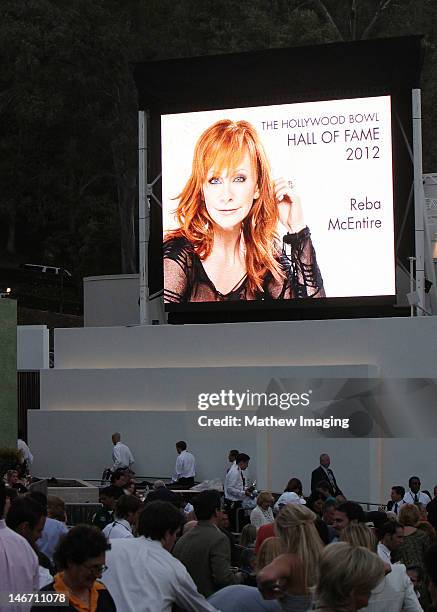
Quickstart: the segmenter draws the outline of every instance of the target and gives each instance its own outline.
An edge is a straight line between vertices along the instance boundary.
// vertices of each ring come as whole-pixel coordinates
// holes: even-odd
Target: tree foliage
[[[425,169],[432,171],[437,167],[437,147],[431,137],[436,125],[437,89],[434,78],[436,66],[437,6],[435,0],[239,0],[97,0],[3,0],[0,7],[0,117],[2,132],[0,143],[0,236],[5,249],[19,258],[29,258],[73,269],[78,275],[133,272],[137,265],[135,222],[137,207],[137,100],[130,67],[131,61],[222,53],[365,38],[424,33],[427,54],[424,70]]]
[[[131,156],[132,138],[125,150],[119,144],[135,125],[136,102],[133,82],[129,83],[130,73],[126,54],[130,33],[122,21],[115,23],[102,2],[33,0],[18,2],[11,0],[1,5],[0,52],[2,59],[0,73],[0,111],[4,137],[1,142],[0,169],[3,196],[0,210],[8,227],[8,251],[27,248],[17,237],[17,246],[13,240],[13,229],[18,218],[27,243],[35,248],[35,256],[55,261],[66,267],[72,266],[84,273],[99,272],[90,267],[82,250],[85,246],[97,226],[112,232],[105,238],[112,243],[112,248],[104,254],[112,266],[119,266],[116,243],[121,223],[114,224],[113,219],[120,216],[117,208],[132,206],[132,235],[135,204],[135,196],[127,203],[122,182],[127,173],[123,167],[123,156]],[[132,240],[131,253],[122,252],[122,260],[127,271],[134,271],[135,240]],[[130,124],[122,119],[127,104]]]

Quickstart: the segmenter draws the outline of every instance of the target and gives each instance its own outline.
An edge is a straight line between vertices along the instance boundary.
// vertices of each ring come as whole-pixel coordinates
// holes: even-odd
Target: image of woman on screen
[[[164,240],[164,298],[166,303],[210,302],[240,300],[266,300],[325,297],[322,278],[317,262],[308,227],[304,224],[299,198],[292,198],[289,183],[283,178],[273,181],[265,152],[255,128],[245,121],[220,120],[205,130],[196,143],[191,175],[178,198],[179,202],[175,214],[180,228],[166,233]]]

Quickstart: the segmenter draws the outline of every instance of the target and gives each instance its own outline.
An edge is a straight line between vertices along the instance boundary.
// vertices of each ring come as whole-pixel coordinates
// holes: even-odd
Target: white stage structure
[[[434,464],[437,459],[435,439],[293,439],[284,431],[226,429],[202,431],[193,430],[193,416],[187,411],[193,390],[205,391],[231,387],[239,383],[256,389],[271,378],[355,378],[434,378],[437,355],[437,317],[409,318],[255,323],[239,324],[59,329],[55,335],[56,368],[41,372],[41,410],[28,412],[30,445],[35,456],[34,473],[44,475],[98,477],[111,459],[111,433],[120,431],[136,457],[136,470],[140,475],[171,476],[175,458],[174,442],[185,438],[197,458],[198,479],[221,477],[225,473],[227,450],[235,447],[252,455],[251,476],[256,477],[260,486],[280,491],[291,476],[300,476],[308,493],[310,472],[316,466],[320,452],[330,452],[338,480],[350,498],[376,502],[386,501],[391,484],[404,484],[412,473],[420,474],[424,488],[432,489],[435,484]],[[415,438],[414,405],[411,409],[411,438]],[[420,448],[420,452],[404,452],[412,448]]]

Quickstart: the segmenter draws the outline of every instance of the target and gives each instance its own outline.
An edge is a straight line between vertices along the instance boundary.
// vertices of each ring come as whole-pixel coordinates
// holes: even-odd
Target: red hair
[[[203,198],[203,188],[210,170],[219,173],[226,169],[235,168],[248,151],[260,195],[254,202],[247,216],[242,223],[241,236],[244,241],[247,278],[249,291],[253,293],[262,292],[264,278],[268,272],[279,282],[285,277],[275,256],[278,250],[275,248],[276,230],[279,217],[275,196],[274,187],[266,154],[255,128],[246,121],[233,121],[225,119],[213,124],[202,133],[195,146],[191,174],[185,186],[178,197],[179,201],[175,214],[180,227],[166,235],[165,240],[182,236],[188,240],[202,261],[210,255],[214,239],[213,221],[207,211]]]

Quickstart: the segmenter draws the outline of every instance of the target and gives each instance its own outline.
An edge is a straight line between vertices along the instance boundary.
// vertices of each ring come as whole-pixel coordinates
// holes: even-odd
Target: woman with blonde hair
[[[426,552],[431,544],[431,539],[428,534],[417,527],[420,520],[420,512],[416,505],[412,504],[403,504],[400,509],[398,517],[399,523],[404,527],[404,537],[402,543],[399,548],[392,552],[392,562],[399,562],[407,567],[414,566],[419,567],[424,573],[424,580],[420,591],[421,597],[420,599],[422,604],[426,605],[428,597],[426,586],[427,578],[424,561]]]
[[[325,297],[323,283],[308,229],[304,222],[299,200],[292,197],[288,182],[284,179],[272,180],[268,159],[255,128],[249,122],[224,119],[216,122],[202,133],[195,146],[191,175],[178,197],[179,203],[174,213],[180,228],[166,233],[164,240],[164,300],[175,303],[244,300],[285,299],[304,297]],[[279,237],[279,230],[283,236],[282,245]]]
[[[318,562],[323,546],[315,526],[316,515],[304,506],[296,504],[291,504],[280,511],[275,523],[275,527],[281,549],[287,552],[274,558],[272,562],[257,573],[258,587],[264,597],[254,588],[238,585],[227,587],[209,598],[210,603],[224,612],[249,612],[262,611],[306,612],[311,605],[310,588],[316,584]],[[270,546],[275,547],[279,544],[275,539]],[[264,601],[267,599],[278,599],[278,601]]]
[[[428,515],[427,508],[424,504],[418,503],[420,504],[415,504],[419,511],[420,518],[416,525],[417,529],[421,530],[427,534],[429,538],[431,543],[435,543],[437,536],[436,531],[434,527],[428,519]]]
[[[6,478],[6,487],[17,490],[18,494],[23,494],[27,492],[27,489],[23,482],[20,479],[18,471],[14,469],[11,469],[6,472],[5,480]]]
[[[393,561],[398,561],[408,567],[412,565],[419,566],[423,571],[424,567],[424,558],[425,552],[431,544],[431,540],[427,533],[417,528],[420,518],[420,513],[417,507],[413,504],[403,504],[400,509],[398,518],[399,522],[404,528],[404,537],[401,546],[395,551],[392,554]]]
[[[256,527],[250,524],[245,525],[241,533],[239,545],[243,547],[254,547],[255,542],[256,538]]]
[[[288,504],[282,508],[276,518],[275,526],[276,532],[285,550],[298,558],[302,566],[302,576],[305,587],[307,589],[315,584],[317,575],[317,568],[318,562],[323,546],[321,539],[315,525],[316,517],[315,513],[310,510],[305,506],[298,504]]]
[[[344,542],[329,544],[321,554],[319,569],[319,576],[316,588],[315,601],[315,612],[355,612],[367,606],[371,592],[381,581],[384,577],[384,565],[381,559],[374,553],[363,547],[356,547]]]
[[[290,504],[283,507],[276,518],[275,529],[285,553],[276,558],[258,574],[258,587],[267,599],[276,598],[280,599],[281,605],[284,610],[308,610],[310,603],[310,589],[317,583],[319,559],[323,549],[323,545],[315,525],[316,515],[305,506],[298,504]]]
[[[377,553],[377,546],[378,542],[376,537],[372,530],[364,523],[351,523],[343,529],[340,534],[340,541],[349,543],[353,546],[362,546],[373,552]]]
[[[272,506],[274,499],[271,493],[267,491],[261,491],[258,495],[256,501],[257,505],[251,512],[250,517],[250,521],[257,529],[263,525],[273,523],[274,521]]]
[[[279,537],[271,537],[264,540],[256,556],[256,568],[257,572],[261,571],[265,567],[268,565],[276,558],[284,552],[283,546]]]

